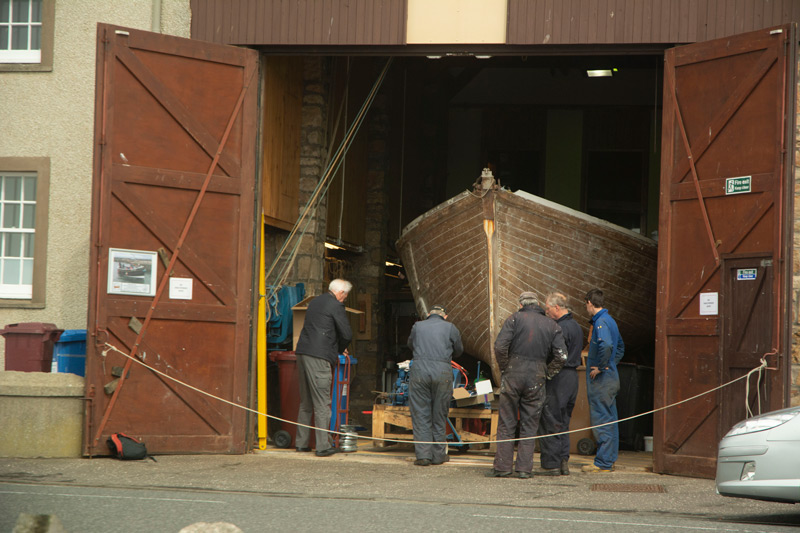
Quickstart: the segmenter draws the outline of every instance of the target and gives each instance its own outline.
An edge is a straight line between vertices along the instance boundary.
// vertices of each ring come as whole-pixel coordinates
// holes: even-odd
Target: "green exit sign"
[[[741,177],[726,178],[726,195],[735,194],[747,193],[751,192],[751,186],[752,176],[745,176]]]

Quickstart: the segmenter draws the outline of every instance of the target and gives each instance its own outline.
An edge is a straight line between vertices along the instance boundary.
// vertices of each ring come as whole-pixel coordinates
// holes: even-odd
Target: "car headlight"
[[[732,436],[751,433],[771,429],[785,423],[799,414],[796,412],[778,412],[745,420],[738,423],[728,432],[726,436]]]

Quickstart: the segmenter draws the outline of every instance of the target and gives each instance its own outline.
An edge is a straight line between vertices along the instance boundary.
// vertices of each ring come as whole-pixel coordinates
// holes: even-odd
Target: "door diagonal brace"
[[[667,74],[670,78],[667,86],[670,87],[670,97],[674,107],[675,117],[680,129],[681,136],[688,159],[700,209],[705,226],[711,250],[714,256],[715,264],[719,266],[720,260],[716,242],[710,222],[698,178],[697,172],[693,158],[690,144],[689,144],[682,115],[677,98],[674,77],[674,72],[671,68]]]

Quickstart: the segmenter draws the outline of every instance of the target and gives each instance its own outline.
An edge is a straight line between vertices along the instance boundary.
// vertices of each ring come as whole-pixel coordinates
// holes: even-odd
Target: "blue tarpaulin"
[[[267,326],[268,330],[267,341],[269,345],[278,345],[282,344],[292,336],[292,307],[302,300],[305,296],[304,283],[298,283],[294,286],[283,286],[275,292],[274,286],[268,286],[267,290],[270,315]]]

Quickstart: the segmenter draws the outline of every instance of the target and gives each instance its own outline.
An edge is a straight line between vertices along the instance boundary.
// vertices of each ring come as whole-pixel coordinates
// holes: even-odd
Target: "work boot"
[[[325,449],[316,451],[315,454],[318,457],[327,457],[337,453],[338,449],[334,447],[332,447]]]
[[[515,473],[515,477],[521,479],[530,479],[533,475],[529,472],[516,471]]]
[[[429,466],[433,463],[428,459],[417,459],[414,461],[414,465],[419,466]]]
[[[511,475],[511,471],[501,471],[495,470],[494,468],[485,474],[486,477],[507,477]]]
[[[568,459],[562,459],[560,467],[560,474],[565,476],[570,474],[568,463]]]
[[[440,461],[431,461],[431,464],[434,465],[440,465],[446,462],[448,462],[451,460],[450,459],[449,455],[445,455],[443,459]]]
[[[562,474],[559,468],[540,468],[535,471],[536,476],[558,476]]]
[[[593,464],[589,465],[584,465],[581,470],[586,473],[610,473],[614,470],[610,469],[602,469],[599,467]]]

